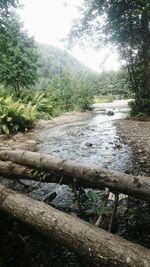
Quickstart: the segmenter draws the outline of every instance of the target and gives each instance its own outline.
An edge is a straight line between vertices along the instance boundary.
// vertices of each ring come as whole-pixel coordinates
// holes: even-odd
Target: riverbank
[[[117,130],[123,139],[125,143],[129,144],[132,148],[134,156],[135,164],[134,169],[134,173],[137,175],[145,175],[150,176],[150,122],[149,120],[143,121],[138,121],[134,119],[122,119],[114,122],[114,123],[117,128]]]
[[[133,151],[134,157],[134,175],[150,175],[150,132],[150,120],[144,121],[140,121],[133,119],[125,119],[113,120],[113,123],[117,129],[118,133],[123,140],[124,143],[129,145]],[[50,120],[40,120],[35,124],[35,128],[28,132],[23,133],[19,133],[12,135],[0,135],[0,148],[7,147],[22,149],[33,151],[35,151],[36,147],[41,141],[39,138],[39,134],[49,129],[51,129],[57,126],[76,122],[80,121],[85,120],[92,116],[91,112],[72,112],[70,113],[66,113],[58,117],[55,117]],[[100,104],[101,108],[109,107],[110,110],[114,110],[119,107],[120,108],[126,104],[125,101],[115,101],[111,103],[106,103]]]
[[[39,120],[35,123],[35,127],[31,130],[23,133],[19,132],[15,134],[14,134],[7,135],[7,134],[0,135],[0,148],[4,147],[8,147],[27,150],[34,151],[36,146],[39,142],[38,138],[38,134],[41,132],[54,127],[61,124],[69,123],[77,121],[86,119],[92,113],[88,112],[73,112],[69,113],[69,112],[60,116],[51,118],[50,120]]]

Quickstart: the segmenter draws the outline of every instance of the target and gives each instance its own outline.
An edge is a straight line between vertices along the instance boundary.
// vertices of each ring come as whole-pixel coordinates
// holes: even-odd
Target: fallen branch
[[[115,194],[115,197],[114,204],[111,216],[109,225],[108,230],[110,233],[112,230],[112,228],[115,215],[117,210],[118,202],[119,199],[118,194]]]
[[[150,255],[149,250],[138,245],[125,240],[119,237],[109,233],[77,218],[61,212],[42,202],[37,201],[16,192],[5,187],[0,184],[0,208],[24,222],[35,228],[46,235],[48,237],[55,240],[61,244],[66,246],[94,264],[95,266],[104,267],[108,266],[115,267],[150,267]]]
[[[107,189],[106,187],[105,192],[102,203],[102,208],[103,208],[107,207],[108,201],[109,196],[110,192],[108,188]],[[104,214],[100,214],[95,224],[96,226],[101,227],[105,216]]]
[[[53,182],[60,182],[60,180],[62,184],[70,184],[73,182],[84,187],[91,188],[104,189],[105,187],[109,188],[112,192],[117,193],[115,192],[123,193],[127,195],[134,196],[138,198],[146,200],[150,200],[150,177],[138,176],[133,176],[104,168],[87,164],[81,164],[81,163],[69,160],[64,160],[53,156],[40,154],[40,153],[24,151],[22,150],[5,150],[0,152],[0,159],[5,161],[8,160],[18,164],[29,166],[29,167],[41,169],[49,172],[49,175],[46,181]]]

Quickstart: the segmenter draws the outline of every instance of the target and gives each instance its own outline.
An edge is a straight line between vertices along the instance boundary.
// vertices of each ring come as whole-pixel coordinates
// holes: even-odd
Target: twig
[[[117,209],[118,203],[118,195],[119,197],[118,193],[114,195],[116,196],[115,197],[113,209],[111,216],[109,225],[108,230],[110,233],[112,231],[112,227],[114,219],[115,214]]]
[[[105,194],[102,205],[102,208],[107,206],[108,202],[109,194],[110,192],[108,188],[105,188]],[[104,219],[104,214],[100,214],[95,224],[96,226],[101,227],[102,223]]]

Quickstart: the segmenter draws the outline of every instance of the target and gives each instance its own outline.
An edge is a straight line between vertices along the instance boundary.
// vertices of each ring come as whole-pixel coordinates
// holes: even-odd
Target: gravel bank
[[[145,175],[150,176],[150,121],[137,121],[129,119],[124,119],[122,120],[116,120],[115,124],[119,133],[125,142],[131,145],[133,149],[135,164],[134,174],[139,175]]]

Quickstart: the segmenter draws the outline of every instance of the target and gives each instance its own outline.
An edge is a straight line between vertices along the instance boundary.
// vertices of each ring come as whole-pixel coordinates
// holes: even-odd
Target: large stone
[[[112,111],[108,111],[107,114],[109,116],[113,116],[114,114],[114,112]]]

